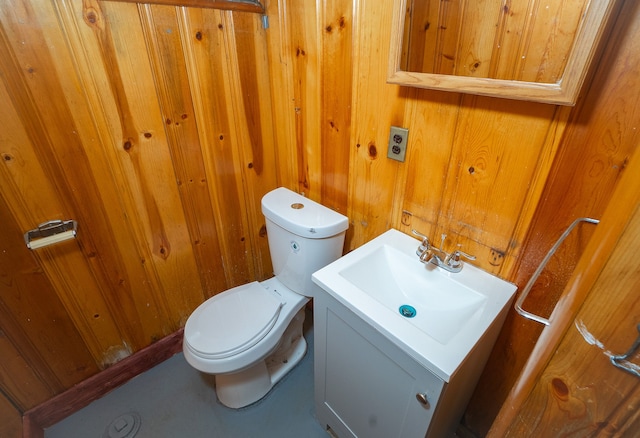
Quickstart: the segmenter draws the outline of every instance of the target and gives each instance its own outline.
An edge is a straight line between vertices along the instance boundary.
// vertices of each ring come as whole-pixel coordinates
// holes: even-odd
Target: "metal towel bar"
[[[632,358],[635,354],[640,348],[640,334],[631,347],[625,354],[621,355],[614,355],[610,357],[611,363],[615,366],[636,376],[640,378],[640,367],[628,361],[628,359]],[[637,327],[638,332],[640,333],[640,324],[638,324]]]
[[[534,314],[524,310],[522,306],[530,291],[549,260],[561,244],[576,226],[581,222],[586,222],[594,224],[598,224],[600,220],[584,217],[577,219],[569,226],[552,247],[546,255],[526,285],[514,306],[516,311],[522,316],[526,318],[548,326],[551,322],[546,318]]]

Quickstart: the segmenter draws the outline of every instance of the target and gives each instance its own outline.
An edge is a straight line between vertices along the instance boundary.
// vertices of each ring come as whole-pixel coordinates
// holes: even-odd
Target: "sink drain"
[[[131,412],[122,415],[113,420],[107,427],[103,435],[103,438],[134,438],[141,426],[141,420],[139,414],[135,412]]]
[[[399,307],[399,311],[402,316],[408,318],[412,318],[416,316],[416,310],[413,306],[407,305],[403,305]]]

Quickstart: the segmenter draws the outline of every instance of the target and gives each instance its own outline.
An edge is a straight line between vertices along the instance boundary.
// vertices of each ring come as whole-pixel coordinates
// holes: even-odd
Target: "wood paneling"
[[[281,184],[349,215],[350,225],[345,250],[353,249],[393,226],[409,234],[412,227],[430,235],[435,243],[446,233],[445,249],[457,247],[478,257],[475,264],[522,286],[558,232],[588,205],[595,214],[605,206],[628,154],[637,144],[638,51],[632,49],[639,15],[635,9],[627,13],[600,72],[576,109],[408,88],[385,84],[393,1],[331,0],[316,3],[276,0],[267,3],[268,30],[258,14],[202,8],[87,0],[17,0],[0,3],[0,189],[3,229],[0,233],[0,328],[4,334],[0,348],[15,359],[3,364],[0,388],[20,413],[182,327],[192,310],[203,300],[227,288],[272,275],[260,200],[263,194]],[[469,426],[480,434],[485,432],[530,352],[537,333],[511,314],[495,352],[509,354],[508,360],[492,359],[466,417]],[[27,250],[21,234],[49,219],[78,219],[78,239],[37,251]],[[386,157],[390,125],[409,128],[407,159],[402,164]],[[12,386],[7,375],[32,382],[28,392]],[[531,306],[546,303],[535,294]],[[572,250],[567,250],[566,259],[577,258]]]
[[[17,437],[15,438],[22,437],[21,414],[10,402],[3,394],[0,398],[0,419],[2,420],[0,423],[0,436],[7,437]]]
[[[550,325],[545,328],[530,358],[488,435],[493,437],[516,436],[612,436],[635,437],[638,431],[638,406],[640,402],[637,359],[638,319],[640,312],[640,301],[637,292],[640,282],[640,270],[636,259],[630,256],[640,248],[640,149],[630,159],[628,171],[624,173],[603,216],[560,301],[550,317]],[[621,365],[635,374],[614,367],[611,360],[614,356],[628,353],[627,360],[620,360]]]
[[[640,134],[636,128],[640,124],[639,83],[640,68],[639,47],[640,23],[640,9],[637,4],[627,3],[621,13],[590,86],[584,92],[584,96],[573,110],[539,204],[528,230],[528,235],[518,257],[512,280],[523,287],[547,252],[570,223],[577,217],[589,216],[599,219],[608,205],[613,191],[623,174],[628,161],[640,143]],[[468,420],[474,430],[487,431],[499,407],[490,401],[496,397],[505,398],[522,369],[542,330],[542,326],[512,313],[507,318],[496,349],[493,354],[467,411]],[[548,317],[556,304],[597,226],[584,224],[574,231],[558,250],[534,286],[525,304],[527,310]],[[503,378],[497,380],[491,377],[497,374]]]
[[[19,409],[26,410],[181,327],[195,307],[207,297],[233,286],[272,275],[259,201],[263,194],[276,187],[277,176],[265,32],[257,14],[199,9],[87,1],[83,3],[62,1],[7,2],[0,6],[1,98],[0,112],[6,125],[0,136],[3,213],[2,252],[2,311],[3,349],[12,360],[3,363],[2,389]],[[78,239],[32,253],[24,246],[21,234],[42,222],[58,218],[79,220]],[[31,382],[22,388],[10,382]]]

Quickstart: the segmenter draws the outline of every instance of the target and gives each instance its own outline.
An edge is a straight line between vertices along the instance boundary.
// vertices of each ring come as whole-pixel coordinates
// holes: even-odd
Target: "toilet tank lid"
[[[337,235],[344,231],[348,228],[348,218],[341,214],[290,190],[280,187],[266,194],[262,199],[262,211],[265,217],[283,228],[297,235],[307,238],[325,238]]]

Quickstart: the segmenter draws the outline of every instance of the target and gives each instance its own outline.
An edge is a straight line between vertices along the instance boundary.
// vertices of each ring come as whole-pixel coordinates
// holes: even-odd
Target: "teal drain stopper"
[[[399,311],[402,316],[407,318],[411,318],[415,317],[417,312],[415,308],[409,305],[403,305],[399,307]]]

